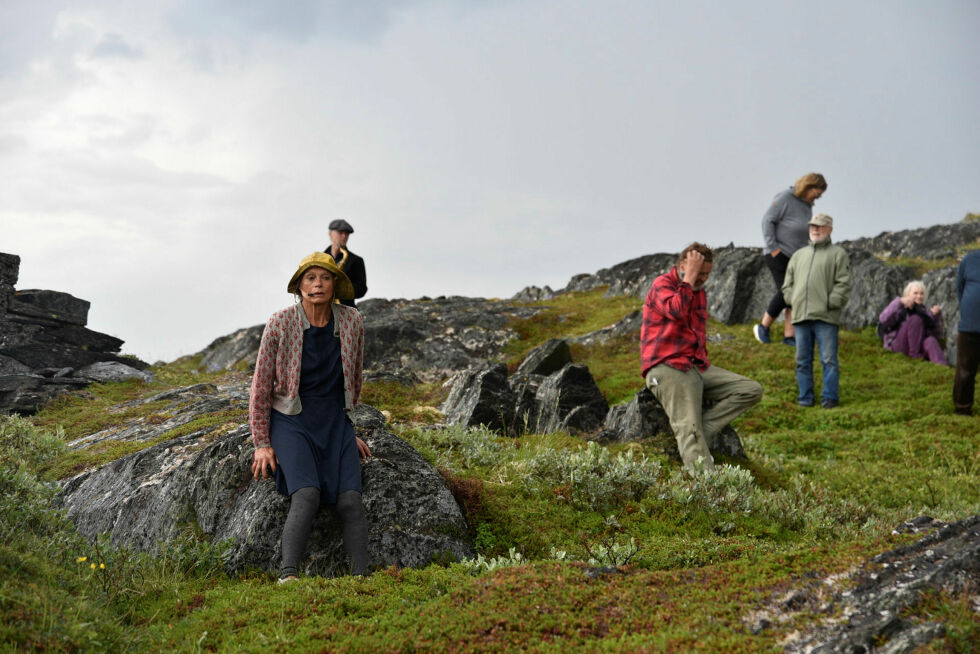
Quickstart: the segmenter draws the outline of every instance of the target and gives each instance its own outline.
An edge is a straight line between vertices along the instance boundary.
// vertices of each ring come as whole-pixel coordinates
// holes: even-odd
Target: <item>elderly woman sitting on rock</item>
[[[362,384],[363,343],[364,329],[361,314],[354,308],[342,305],[335,300],[355,297],[351,282],[329,254],[316,252],[303,259],[287,285],[287,291],[296,295],[299,302],[272,315],[266,326],[261,341],[251,387],[249,419],[255,449],[251,469],[255,480],[274,474],[277,491],[291,497],[289,512],[283,530],[280,582],[297,578],[299,564],[305,553],[315,515],[322,503],[333,506],[342,520],[344,545],[354,574],[366,574],[368,564],[366,519],[361,497],[361,458],[371,456],[368,446],[357,436],[347,415],[357,404]]]
[[[901,297],[896,297],[879,315],[879,329],[884,331],[883,340],[885,349],[919,359],[926,359],[933,363],[947,365],[947,360],[940,342],[942,335],[942,320],[940,307],[936,304],[929,310],[924,305],[927,290],[921,281],[912,281],[907,284]]]

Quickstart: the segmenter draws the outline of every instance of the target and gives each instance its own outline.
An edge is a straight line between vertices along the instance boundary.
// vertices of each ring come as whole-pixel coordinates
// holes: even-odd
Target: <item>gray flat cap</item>
[[[354,230],[350,223],[343,219],[337,219],[329,222],[329,230],[342,231],[353,233]]]

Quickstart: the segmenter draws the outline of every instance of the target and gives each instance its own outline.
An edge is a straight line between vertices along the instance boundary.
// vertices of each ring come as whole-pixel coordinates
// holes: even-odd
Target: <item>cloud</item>
[[[113,33],[104,34],[101,39],[94,47],[91,52],[92,58],[119,58],[133,60],[142,59],[144,56],[141,50],[132,46],[124,40],[121,35]]]

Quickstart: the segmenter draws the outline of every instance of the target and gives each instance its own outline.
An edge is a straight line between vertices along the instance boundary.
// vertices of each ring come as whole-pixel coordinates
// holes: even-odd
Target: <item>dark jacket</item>
[[[365,266],[363,258],[353,253],[351,250],[347,249],[348,256],[346,261],[341,268],[349,278],[354,288],[355,294],[355,298],[361,298],[366,294],[367,290]],[[341,303],[348,306],[356,306],[354,300],[341,300]],[[342,253],[339,257],[334,257],[335,261],[339,264],[343,257]],[[324,251],[331,255],[331,248],[329,245]]]
[[[956,290],[960,308],[960,318],[957,331],[975,333],[980,333],[980,249],[966,255],[959,265],[956,278]]]

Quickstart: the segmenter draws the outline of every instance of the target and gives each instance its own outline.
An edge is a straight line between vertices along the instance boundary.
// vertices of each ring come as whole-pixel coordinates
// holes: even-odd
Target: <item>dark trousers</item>
[[[788,256],[781,252],[775,257],[765,253],[764,257],[766,264],[770,271],[776,286],[776,292],[770,301],[766,311],[774,320],[787,306],[783,296],[781,288],[784,280],[789,260]]]
[[[954,408],[956,413],[968,415],[972,414],[975,392],[975,380],[980,362],[980,333],[967,332],[959,331],[957,339],[957,357],[953,391]]]

